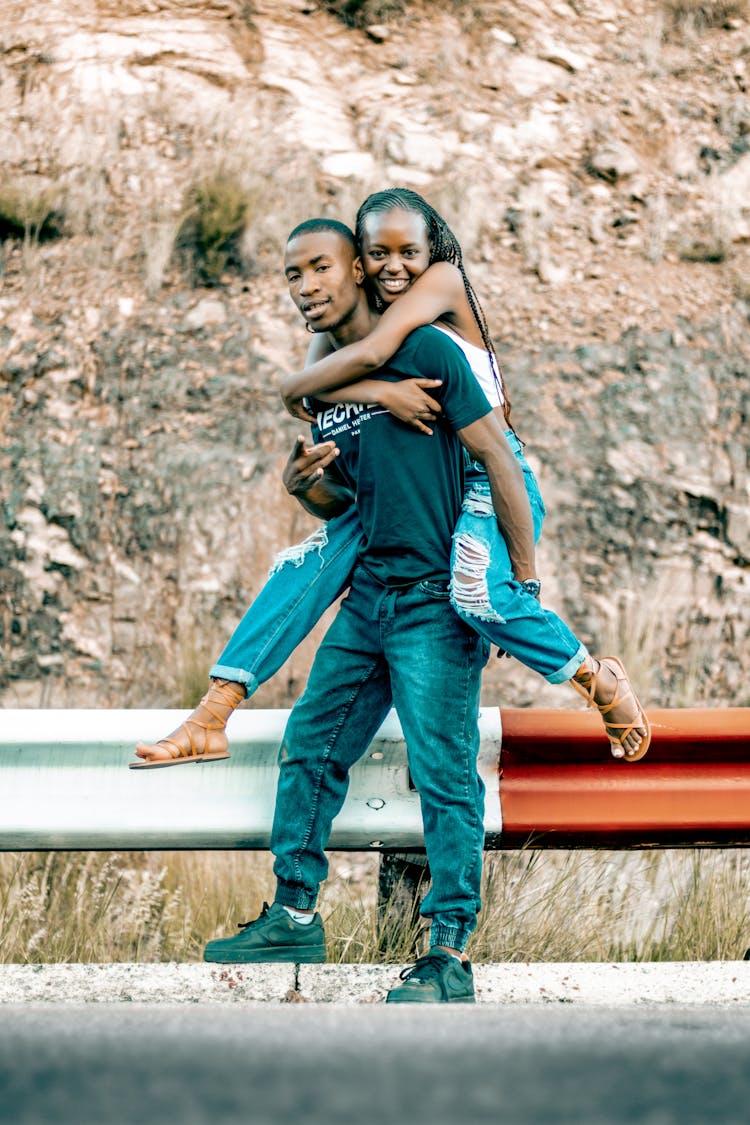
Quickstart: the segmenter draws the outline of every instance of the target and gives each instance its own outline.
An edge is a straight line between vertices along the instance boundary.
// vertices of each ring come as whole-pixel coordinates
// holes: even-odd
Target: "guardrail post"
[[[428,888],[431,874],[425,853],[381,853],[380,858],[378,884],[378,904],[379,942],[381,950],[385,950],[389,943],[389,938],[397,928],[403,932],[416,931],[419,923],[419,908]]]

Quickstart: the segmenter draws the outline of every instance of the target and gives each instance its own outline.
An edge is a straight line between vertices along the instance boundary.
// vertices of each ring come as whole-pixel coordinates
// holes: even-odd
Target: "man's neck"
[[[372,310],[365,299],[359,303],[355,312],[351,318],[328,333],[329,337],[337,350],[345,345],[356,342],[368,335],[376,325],[380,318],[380,314]]]

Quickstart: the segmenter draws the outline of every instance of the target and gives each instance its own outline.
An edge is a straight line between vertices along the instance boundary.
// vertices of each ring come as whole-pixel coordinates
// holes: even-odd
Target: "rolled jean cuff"
[[[244,685],[245,691],[245,698],[249,698],[257,689],[259,685],[257,678],[251,673],[243,669],[226,666],[220,664],[216,664],[209,670],[209,677],[227,680]]]
[[[315,910],[317,899],[317,894],[312,894],[303,887],[297,885],[278,882],[274,901],[280,905],[299,910]]]
[[[430,933],[430,946],[443,946],[460,951],[464,950],[471,932],[466,929],[454,926],[433,922]]]
[[[585,645],[580,644],[578,649],[572,658],[558,671],[546,676],[547,681],[551,684],[559,684],[570,680],[589,654]]]

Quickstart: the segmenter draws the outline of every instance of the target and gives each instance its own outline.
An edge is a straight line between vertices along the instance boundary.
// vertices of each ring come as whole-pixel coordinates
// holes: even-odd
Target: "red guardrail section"
[[[535,847],[617,847],[683,845],[729,845],[750,843],[750,708],[674,710],[648,709],[652,730],[652,744],[644,760],[631,764],[611,758],[600,717],[594,711],[502,710],[502,748],[500,762],[500,793],[503,821],[502,848],[529,844]]]

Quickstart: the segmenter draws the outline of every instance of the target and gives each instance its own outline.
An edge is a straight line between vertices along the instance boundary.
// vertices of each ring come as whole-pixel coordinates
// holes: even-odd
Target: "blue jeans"
[[[451,603],[463,620],[488,640],[555,684],[569,680],[587,657],[587,650],[558,615],[544,607],[515,580],[506,541],[499,529],[492,502],[489,482],[481,466],[475,464],[454,535],[451,565]],[[539,541],[545,510],[535,477],[523,454],[523,448],[517,436],[509,431],[506,436],[523,471],[534,523],[535,542]]]
[[[210,670],[211,676],[243,684],[248,697],[275,674],[318,621],[325,611],[349,585],[363,535],[362,527],[356,507],[352,506],[346,513],[321,525],[303,542],[280,553],[263,588],[245,613],[215,665]]]
[[[320,527],[302,543],[281,552],[262,590],[246,612],[209,675],[244,684],[247,697],[277,672],[327,609],[349,585],[363,533],[356,507]],[[479,544],[480,576],[488,593],[478,601],[471,599],[471,590],[462,591],[467,595],[458,599],[455,580],[452,584],[454,608],[477,632],[556,684],[570,678],[584,660],[588,652],[561,619],[525,593],[513,579],[506,543],[499,531],[491,505],[487,478],[476,472],[469,487],[454,541]],[[505,435],[522,467],[534,521],[535,539],[539,538],[545,512],[537,483],[522,453],[522,446],[511,430]]]
[[[407,745],[410,773],[420,797],[426,849],[433,882],[420,911],[432,920],[431,943],[462,949],[475,926],[480,903],[480,880],[484,839],[484,787],[475,767],[479,748],[478,718],[481,672],[490,648],[450,610],[447,585],[428,581],[402,590],[384,587],[358,566],[348,594],[317,653],[305,692],[291,713],[279,753],[280,772],[271,842],[278,882],[276,901],[297,909],[312,909],[328,867],[325,850],[333,820],[347,796],[349,770],[367,749],[392,705],[397,709]]]

